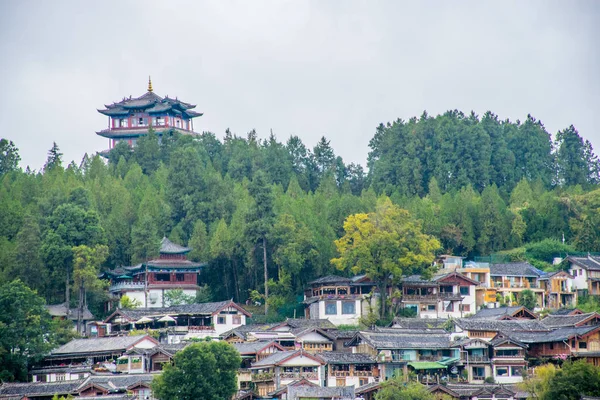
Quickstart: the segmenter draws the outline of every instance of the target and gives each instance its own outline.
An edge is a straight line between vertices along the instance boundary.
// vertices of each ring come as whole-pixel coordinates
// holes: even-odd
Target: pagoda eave
[[[122,130],[106,129],[101,131],[97,131],[96,135],[111,139],[121,139],[139,137],[148,134],[148,127],[143,129],[132,129]],[[199,135],[199,133],[192,131],[174,127],[170,127],[162,128],[153,127],[155,134],[160,135],[167,132],[176,132],[181,134],[190,135]]]

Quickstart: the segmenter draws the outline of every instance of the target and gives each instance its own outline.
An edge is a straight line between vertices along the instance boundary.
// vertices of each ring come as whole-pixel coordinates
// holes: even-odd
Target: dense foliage
[[[154,378],[152,385],[153,395],[159,400],[193,400],[200,399],[215,400],[230,399],[237,390],[237,371],[241,364],[241,358],[237,350],[231,344],[224,342],[209,341],[192,344],[176,354],[173,359],[173,364],[166,364],[162,373]]]
[[[535,369],[535,375],[528,377],[518,386],[523,390],[530,393],[532,398],[544,400],[578,400],[585,396],[594,396],[600,394],[600,367],[595,366],[585,360],[579,360],[574,362],[568,361],[558,368],[551,364],[542,365]]]
[[[0,284],[0,344],[0,382],[18,380],[27,381],[28,368],[42,358],[53,347],[72,338],[71,322],[68,322],[68,328],[59,321],[52,321],[50,315],[44,306],[44,300],[22,282],[17,280]]]
[[[507,251],[510,258],[531,260],[544,269],[558,253],[569,251],[600,251],[600,192],[597,188],[597,162],[588,142],[584,141],[572,126],[562,131],[553,142],[541,123],[529,116],[524,123],[500,121],[490,112],[481,119],[454,111],[435,117],[427,116],[380,126],[372,140],[368,176],[360,165],[343,163],[324,136],[311,150],[295,135],[282,144],[273,135],[261,141],[253,130],[244,138],[227,131],[222,141],[210,132],[195,137],[174,135],[158,138],[153,132],[138,140],[135,152],[121,142],[109,153],[108,163],[97,155],[65,166],[57,143],[50,149],[44,169],[38,172],[18,169],[19,152],[13,142],[0,141],[0,280],[20,279],[51,303],[59,303],[71,296],[73,306],[86,301],[95,315],[102,315],[105,291],[91,276],[97,271],[132,264],[155,257],[162,236],[193,248],[190,258],[209,263],[202,276],[210,289],[202,299],[265,300],[265,276],[269,293],[267,301],[272,310],[292,316],[296,298],[311,279],[336,271],[330,260],[340,257],[334,242],[345,234],[343,223],[349,215],[375,213],[377,201],[385,195],[417,221],[422,233],[438,238],[443,252],[472,257]],[[108,247],[107,259],[99,264],[98,257],[77,257],[92,250],[104,254],[104,246]]]

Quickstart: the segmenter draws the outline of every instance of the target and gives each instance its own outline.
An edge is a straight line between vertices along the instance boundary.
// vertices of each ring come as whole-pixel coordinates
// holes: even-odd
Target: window
[[[445,309],[446,312],[454,312],[454,304],[453,302],[449,302],[449,303]]]
[[[161,281],[166,282],[170,281],[170,275],[167,273],[156,273],[155,276],[155,280],[157,281]]]
[[[184,281],[185,279],[185,274],[181,273],[177,273],[176,276],[176,280],[180,282]]]
[[[217,324],[226,324],[226,317],[224,316],[218,316],[217,319]]]
[[[522,376],[523,374],[524,367],[522,366],[511,366],[511,376]]]
[[[470,304],[461,304],[461,310],[465,312],[470,312]]]
[[[579,346],[578,344],[579,349],[587,349],[587,343],[585,342],[579,342]]]
[[[145,125],[144,124],[144,118],[142,118],[140,117],[138,121],[138,125],[141,126]]]
[[[337,302],[327,302],[325,305],[325,314],[328,315],[337,315]]]
[[[469,291],[470,287],[468,286],[460,286],[460,294],[463,295],[469,295]]]
[[[60,373],[56,374],[56,381],[65,381],[66,378],[64,373]]]
[[[496,350],[496,356],[501,357],[515,357],[519,356],[519,350],[513,349],[507,349],[505,350],[500,349]]]
[[[355,303],[353,302],[342,302],[342,314],[355,314]]]
[[[508,376],[508,367],[496,367],[496,375],[499,376]]]
[[[243,323],[241,321],[241,316],[239,315],[233,315],[232,318],[232,323],[235,324],[239,324]]]
[[[483,367],[473,367],[472,370],[472,374],[474,379],[477,380],[481,380],[485,379],[485,368]]]
[[[436,306],[435,304],[431,304],[427,306],[427,311],[436,311]]]

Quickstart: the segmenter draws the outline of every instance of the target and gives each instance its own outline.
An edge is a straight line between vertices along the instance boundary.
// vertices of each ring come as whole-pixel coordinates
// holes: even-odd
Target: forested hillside
[[[266,246],[273,309],[292,302],[309,280],[333,271],[330,260],[338,256],[333,242],[344,234],[343,222],[350,214],[374,211],[378,196],[386,195],[421,221],[424,232],[439,238],[444,252],[467,256],[487,255],[552,238],[558,250],[563,234],[569,250],[600,251],[600,199],[598,162],[588,141],[584,141],[572,126],[558,133],[555,142],[540,122],[529,116],[523,123],[500,120],[489,112],[481,118],[453,111],[434,117],[424,116],[379,126],[370,144],[367,174],[360,165],[344,163],[324,137],[311,149],[294,135],[282,144],[273,135],[262,141],[253,130],[243,137],[227,131],[222,141],[210,132],[197,137],[177,136],[158,138],[152,133],[139,140],[134,153],[124,142],[111,151],[108,163],[98,156],[85,158],[79,163],[64,164],[58,145],[51,148],[43,171],[19,170],[17,145],[3,139],[0,151],[0,280],[19,278],[46,298],[48,303],[64,302],[66,281],[73,285],[73,247],[108,245],[108,257],[101,269],[134,264],[155,256],[162,236],[193,248],[191,259],[208,262],[205,274],[212,299],[247,300],[251,290],[263,290],[263,242]],[[89,288],[91,309],[99,314],[104,294],[100,287]]]

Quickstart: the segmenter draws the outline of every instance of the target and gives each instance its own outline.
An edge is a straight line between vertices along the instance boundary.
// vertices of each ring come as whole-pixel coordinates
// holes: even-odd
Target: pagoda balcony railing
[[[114,292],[126,289],[142,290],[146,287],[144,282],[118,282],[113,284],[109,286],[109,291]]]
[[[205,326],[201,326],[195,325],[197,326],[177,326],[167,327],[168,331],[177,332],[187,332],[192,333],[209,332],[214,331],[214,327],[209,325]]]

